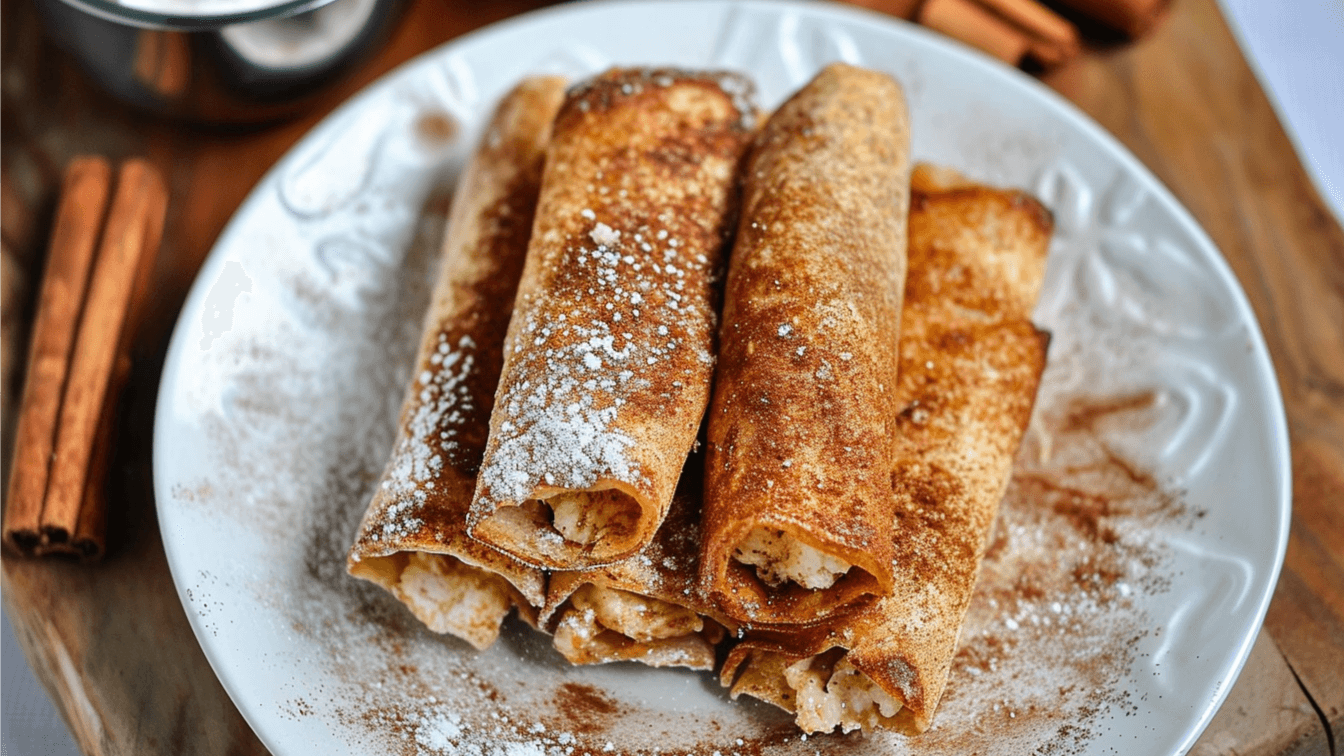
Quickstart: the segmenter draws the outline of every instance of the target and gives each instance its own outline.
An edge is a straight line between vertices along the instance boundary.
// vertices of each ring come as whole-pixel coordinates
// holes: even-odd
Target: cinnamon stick
[[[120,392],[129,374],[130,358],[122,354],[118,361],[111,387],[104,401],[103,410],[100,414],[90,460],[87,481],[83,490],[73,536],[68,549],[86,561],[98,558],[105,552],[108,496],[106,483],[110,473],[114,447],[114,440]]]
[[[1060,5],[1123,33],[1132,38],[1138,38],[1152,29],[1165,16],[1170,0],[1054,0]]]
[[[1060,66],[1076,57],[1080,51],[1080,47],[1069,47],[1056,44],[1046,40],[1035,39],[1030,44],[1027,57],[1045,69],[1052,69]]]
[[[31,553],[39,546],[41,520],[61,402],[97,242],[110,189],[111,169],[106,160],[98,157],[80,157],[70,162],[65,174],[34,325],[5,508],[4,542],[24,553]]]
[[[1019,65],[1032,46],[1030,36],[972,0],[926,0],[918,11],[916,19],[919,23],[979,49],[1012,65]]]
[[[1063,46],[1079,47],[1080,39],[1077,29],[1067,20],[1034,0],[977,0],[980,4],[1039,40]]]
[[[1030,39],[1027,56],[1044,68],[1054,68],[1076,57],[1081,52],[1081,40],[1077,28],[1070,22],[1035,0],[977,0],[981,5],[1027,34]]]
[[[908,20],[913,19],[921,0],[843,0],[849,4],[865,8]]]
[[[73,552],[85,558],[100,556],[105,546],[106,497],[103,490],[111,449],[113,421],[120,391],[129,373],[129,350],[161,237],[167,202],[167,191],[156,171],[142,160],[128,160],[121,168],[79,327],[60,411],[55,450],[39,529],[45,550]]]

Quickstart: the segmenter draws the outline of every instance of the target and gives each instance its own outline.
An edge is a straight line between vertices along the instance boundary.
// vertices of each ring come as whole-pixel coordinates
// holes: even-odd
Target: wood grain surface
[[[168,337],[187,289],[220,230],[260,176],[331,107],[401,61],[472,29],[543,4],[526,0],[446,5],[442,0],[414,0],[386,48],[303,118],[264,130],[229,132],[192,129],[135,113],[98,91],[63,53],[46,40],[29,0],[5,0],[0,7],[0,239],[3,243],[3,459],[7,478],[17,382],[60,169],[72,155],[94,151],[114,159],[144,155],[167,176],[172,197],[154,284],[157,291],[137,340],[136,361],[117,435],[110,494],[110,555],[97,567],[3,556],[3,594],[12,622],[38,676],[52,693],[83,750],[90,754],[260,754],[266,751],[229,700],[195,641],[169,575],[154,512],[149,459],[154,398]],[[1324,208],[1212,0],[1175,0],[1169,19],[1138,44],[1090,52],[1046,80],[1119,138],[1171,188],[1222,250],[1256,310],[1277,370],[1289,421],[1293,456],[1294,516],[1287,560],[1267,621],[1241,677],[1192,754],[1331,754],[1344,736],[1344,231]]]

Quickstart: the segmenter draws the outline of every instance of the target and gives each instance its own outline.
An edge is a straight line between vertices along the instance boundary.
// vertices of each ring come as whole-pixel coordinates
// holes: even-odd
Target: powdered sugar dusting
[[[453,458],[458,448],[456,437],[464,423],[471,421],[475,409],[468,380],[475,365],[475,342],[467,335],[450,344],[448,333],[440,332],[437,347],[429,359],[430,367],[421,371],[411,388],[417,395],[407,434],[400,439],[391,457],[396,465],[388,470],[382,485],[392,502],[380,517],[381,527],[370,532],[369,537],[374,541],[402,538],[418,530],[424,523],[416,514],[425,504],[428,492],[434,485],[434,479],[446,464],[461,464]]]
[[[505,349],[506,361],[491,422],[491,435],[470,516],[473,529],[502,505],[516,505],[535,496],[538,488],[585,490],[602,479],[619,481],[657,503],[674,488],[670,466],[654,452],[637,446],[637,442],[672,449],[691,442],[707,397],[715,319],[714,288],[731,214],[734,168],[750,136],[739,124],[739,97],[723,87],[734,76],[619,68],[574,86],[557,120],[527,265]],[[594,107],[604,113],[602,121],[587,117]],[[682,155],[670,168],[667,154]],[[626,133],[636,121],[644,131]]]
[[[509,385],[497,401],[496,411],[506,419],[497,424],[498,441],[479,477],[488,501],[520,501],[528,497],[543,480],[546,485],[582,490],[594,484],[601,475],[629,481],[641,475],[637,464],[625,453],[636,441],[613,427],[629,389],[646,385],[645,381],[632,381],[640,350],[629,332],[616,327],[615,304],[638,294],[624,291],[618,284],[623,263],[617,247],[621,234],[600,221],[589,232],[595,246],[574,250],[579,267],[588,267],[596,274],[592,282],[606,294],[611,289],[610,299],[596,307],[574,307],[597,315],[586,323],[564,317],[554,322],[542,322],[534,310],[520,308],[526,323],[507,346],[515,373],[529,378]],[[577,296],[596,296],[596,290],[590,287]]]
[[[636,482],[644,472],[627,453],[636,441],[618,429],[617,418],[631,397],[652,387],[644,369],[690,348],[698,361],[710,362],[697,335],[713,320],[707,302],[686,292],[688,275],[705,275],[709,266],[678,251],[678,239],[662,229],[637,228],[632,232],[618,230],[596,219],[587,234],[591,244],[572,246],[563,258],[565,286],[558,293],[570,303],[547,302],[544,312],[569,311],[584,313],[583,318],[564,315],[543,321],[538,303],[527,299],[518,309],[524,323],[506,346],[515,373],[529,378],[508,384],[496,404],[499,440],[481,474],[482,502],[518,501],[529,497],[539,484],[584,490],[603,477]],[[683,346],[689,335],[692,346]]]
[[[604,223],[598,222],[590,234],[592,241],[602,248],[614,247],[620,241],[620,232],[615,231]]]
[[[629,435],[610,429],[617,415],[617,406],[598,407],[593,396],[579,392],[581,382],[571,375],[562,375],[555,382],[541,383],[524,397],[506,396],[505,406],[517,413],[517,420],[501,425],[502,432],[510,435],[501,440],[489,465],[482,470],[481,480],[496,499],[518,501],[528,498],[542,480],[548,485],[581,490],[592,486],[601,474],[624,480],[635,476],[637,468],[625,451],[635,443]],[[599,359],[588,353],[576,358],[577,365],[592,371],[601,366]],[[560,412],[527,412],[528,408],[544,409],[547,397],[562,403]]]

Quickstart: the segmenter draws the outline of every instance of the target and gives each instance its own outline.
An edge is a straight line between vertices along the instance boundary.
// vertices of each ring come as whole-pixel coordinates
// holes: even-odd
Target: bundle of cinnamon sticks
[[[106,549],[107,498],[105,488],[120,392],[129,375],[131,342],[147,295],[166,213],[167,190],[156,170],[142,160],[128,160],[116,171],[100,156],[73,159],[65,175],[35,317],[4,514],[4,544],[24,554],[66,553],[85,559],[99,558]]]
[[[1060,66],[1076,57],[1081,49],[1079,29],[1070,20],[1043,2],[1036,0],[847,0],[852,3],[917,22],[979,49],[1012,65],[1049,69]],[[1050,4],[1072,17],[1111,29],[1132,39],[1143,35],[1153,28],[1165,13],[1168,0],[1049,0]]]

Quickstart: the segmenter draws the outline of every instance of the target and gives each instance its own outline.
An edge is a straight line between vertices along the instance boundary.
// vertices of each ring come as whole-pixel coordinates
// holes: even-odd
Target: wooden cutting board
[[[60,168],[72,154],[147,155],[169,179],[172,197],[151,310],[137,344],[138,357],[118,434],[112,486],[112,554],[99,566],[3,557],[3,595],[18,636],[38,676],[52,692],[83,749],[90,754],[254,754],[266,752],[227,697],[194,639],[170,577],[154,514],[150,468],[152,414],[158,376],[177,309],[217,234],[259,177],[331,107],[394,65],[464,32],[543,4],[524,0],[484,3],[412,0],[407,18],[384,51],[306,119],[243,135],[193,130],[139,116],[99,92],[42,36],[35,11],[26,0],[7,0],[2,7],[0,141],[4,259],[4,450],[7,463],[26,326]],[[1093,52],[1045,80],[1111,131],[1167,184],[1213,238],[1240,279],[1261,321],[1284,393],[1293,449],[1294,519],[1287,562],[1267,620],[1241,678],[1192,754],[1326,754],[1344,735],[1344,233],[1319,199],[1212,0],[1175,0],[1171,16],[1157,32],[1134,45]]]

